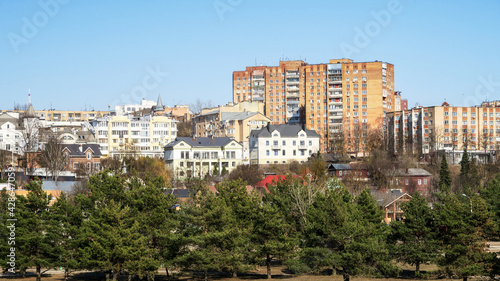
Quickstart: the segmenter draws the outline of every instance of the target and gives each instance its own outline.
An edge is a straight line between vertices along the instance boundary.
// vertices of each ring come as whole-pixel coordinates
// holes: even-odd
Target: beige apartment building
[[[463,151],[466,147],[471,153],[480,154],[496,154],[500,144],[500,107],[494,107],[495,103],[485,103],[481,106],[473,107],[467,107],[451,106],[444,102],[442,106],[419,107],[408,110],[392,112],[387,114],[387,132],[389,149],[396,154],[406,151],[423,155],[438,151]]]
[[[231,103],[227,105],[208,109],[203,109],[200,114],[193,118],[194,130],[195,137],[230,137],[243,145],[243,162],[247,164],[249,157],[249,144],[248,140],[251,130],[256,130],[265,126],[270,122],[270,118],[266,117],[263,113],[264,109],[264,103],[253,101],[247,101],[239,103]]]
[[[400,110],[401,102],[400,92],[395,93],[394,86],[394,65],[381,61],[367,62],[355,62],[349,59],[340,59],[321,64],[309,64],[303,61],[281,61],[278,66],[264,66],[246,67],[246,71],[233,71],[233,102],[250,101],[265,101],[265,115],[271,119],[271,124],[305,124],[307,129],[315,130],[321,137],[320,144],[320,152],[331,151],[335,140],[339,140],[346,152],[352,155],[360,155],[363,151],[369,129],[382,131],[384,117],[387,112]]]

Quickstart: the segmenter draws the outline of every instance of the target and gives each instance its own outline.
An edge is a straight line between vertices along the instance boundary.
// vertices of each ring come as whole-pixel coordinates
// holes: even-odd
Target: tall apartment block
[[[246,67],[246,71],[233,71],[233,102],[249,101],[265,101],[265,115],[270,118],[272,124],[303,124],[308,129],[314,130],[321,136],[320,145],[320,150],[324,152],[332,150],[333,142],[341,136],[341,143],[349,154],[360,154],[363,150],[364,139],[369,129],[382,128],[386,112],[401,110],[400,92],[394,92],[394,65],[384,62],[355,62],[349,59],[337,59],[321,64],[309,64],[303,61],[281,61],[278,66],[264,66]]]
[[[494,154],[500,149],[500,107],[495,107],[495,104],[484,103],[477,107],[456,107],[445,103],[441,106],[419,107],[407,110],[392,112],[387,114],[389,147],[396,154],[406,151],[417,154],[424,155],[438,151],[460,153],[466,148],[472,153],[489,157]]]

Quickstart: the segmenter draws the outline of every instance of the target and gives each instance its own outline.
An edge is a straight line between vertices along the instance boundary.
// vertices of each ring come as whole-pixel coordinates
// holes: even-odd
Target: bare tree
[[[56,181],[58,180],[59,172],[63,170],[68,164],[68,157],[63,151],[63,147],[60,142],[57,138],[51,138],[44,147],[40,154],[38,158],[40,166],[45,167],[47,172],[47,173],[51,175],[53,180]]]
[[[7,166],[10,162],[10,154],[8,151],[4,150],[0,150],[0,159],[1,175],[0,179],[4,179],[4,172]]]
[[[200,113],[202,109],[209,108],[213,107],[212,102],[211,100],[203,101],[198,98],[195,103],[190,105],[190,108],[194,114],[198,114]]]
[[[21,139],[18,144],[19,148],[19,151],[22,156],[23,162],[23,167],[26,168],[26,172],[27,176],[32,175],[37,165],[37,156],[39,141],[39,134],[40,124],[38,119],[30,117],[22,117],[22,130]]]

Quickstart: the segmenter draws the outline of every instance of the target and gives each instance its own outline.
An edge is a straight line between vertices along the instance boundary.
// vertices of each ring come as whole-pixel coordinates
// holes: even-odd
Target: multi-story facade
[[[269,125],[257,130],[252,131],[250,135],[250,163],[262,165],[271,164],[283,164],[293,160],[299,161],[301,163],[305,162],[313,154],[319,151],[319,142],[320,136],[315,131],[306,129],[299,125],[292,125],[282,124],[280,125]]]
[[[178,178],[193,177],[203,177],[208,174],[213,175],[217,175],[223,172],[230,172],[235,168],[242,163],[242,145],[232,138],[226,137],[179,137],[174,141],[165,146],[165,162]]]
[[[168,117],[160,116],[151,116],[135,117],[129,115],[125,116],[108,116],[97,120],[94,125],[96,137],[97,141],[101,147],[102,156],[121,158],[125,156],[146,156],[160,158],[164,156],[163,148],[166,144],[174,140],[177,135],[177,130],[176,121]]]
[[[243,155],[244,163],[247,163],[249,158],[249,150],[248,139],[251,131],[262,128],[270,122],[270,118],[263,115],[263,102],[252,102],[247,101],[233,104],[232,103],[225,106],[221,106],[214,108],[201,110],[201,113],[193,118],[194,130],[195,137],[228,137],[233,138],[243,145]]]
[[[22,122],[19,118],[19,113],[0,113],[0,149],[12,152],[17,152],[17,148],[22,140],[23,133],[22,130]]]
[[[340,59],[321,64],[308,64],[302,61],[281,61],[279,66],[265,66],[247,67],[245,71],[233,71],[233,102],[239,102],[247,100],[257,101],[265,100],[265,115],[270,118],[272,124],[305,124],[307,129],[315,130],[321,136],[320,147],[321,151],[327,151],[332,147],[331,143],[341,135],[341,143],[350,154],[360,154],[363,150],[367,132],[371,129],[382,129],[386,112],[401,110],[400,94],[394,92],[394,65],[384,62],[355,62],[349,59]]]
[[[387,114],[388,128],[387,134],[388,138],[389,149],[397,154],[406,151],[423,155],[441,150],[448,151],[461,151],[466,148],[469,152],[476,153],[484,152],[486,154],[496,152],[500,146],[500,107],[480,106],[482,107],[463,107],[453,106],[445,103],[441,106],[421,107],[414,108],[409,110],[392,112]]]

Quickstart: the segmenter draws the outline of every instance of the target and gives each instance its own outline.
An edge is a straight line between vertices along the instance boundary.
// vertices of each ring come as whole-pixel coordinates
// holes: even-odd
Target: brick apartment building
[[[394,65],[381,61],[367,62],[355,62],[349,59],[339,59],[320,64],[309,64],[303,61],[280,61],[279,66],[262,66],[248,67],[243,71],[233,71],[233,102],[250,101],[265,101],[265,115],[270,118],[272,124],[305,124],[307,129],[315,130],[321,137],[320,144],[320,151],[325,152],[331,150],[332,142],[340,136],[347,152],[354,155],[359,155],[363,150],[369,129],[382,129],[383,122],[386,112],[401,110],[401,98],[400,93],[394,91]]]

